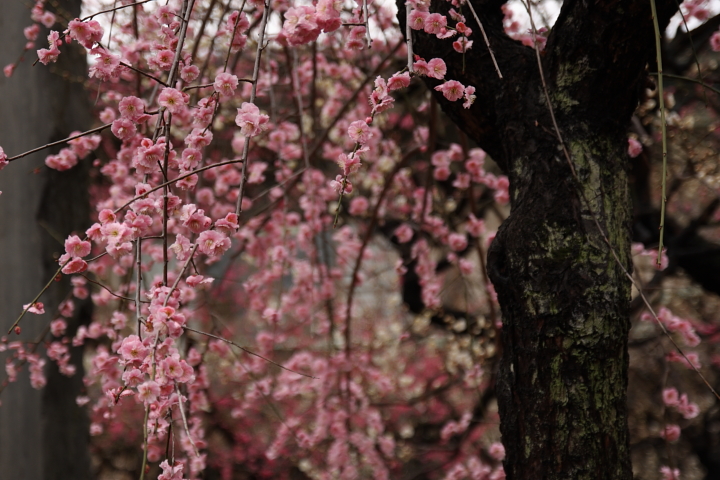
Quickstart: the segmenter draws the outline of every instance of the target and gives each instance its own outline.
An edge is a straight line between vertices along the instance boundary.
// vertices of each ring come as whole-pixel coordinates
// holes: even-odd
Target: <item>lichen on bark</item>
[[[626,170],[628,166],[626,131],[644,81],[647,63],[654,53],[652,20],[647,2],[622,0],[599,2],[565,0],[541,58],[546,84],[542,83],[534,50],[505,36],[502,25],[502,0],[477,0],[472,2],[486,29],[504,79],[498,78],[486,47],[479,38],[463,59],[448,43],[421,32],[413,32],[415,52],[427,60],[439,56],[447,62],[447,77],[476,87],[477,102],[468,110],[432,91],[446,114],[494,159],[510,180],[511,214],[500,228],[487,256],[489,272],[501,303],[503,353],[496,388],[501,419],[501,431],[506,451],[505,468],[508,479],[631,479],[632,475],[629,452],[626,403],[630,286],[624,270],[630,270],[630,201]],[[675,0],[658,1],[659,22],[665,26],[678,7]],[[560,145],[543,89],[547,88],[564,145]],[[447,13],[448,2],[433,0],[430,11]],[[398,1],[398,17],[404,32],[405,4]],[[440,82],[425,78],[431,90]],[[567,159],[562,146],[571,153]]]

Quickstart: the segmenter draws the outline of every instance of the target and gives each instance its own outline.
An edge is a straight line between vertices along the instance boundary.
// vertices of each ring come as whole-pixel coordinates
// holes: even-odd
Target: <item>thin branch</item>
[[[701,80],[695,79],[688,77],[673,74],[663,73],[662,76],[665,77],[673,78],[689,82],[695,83],[701,86],[706,89],[710,90],[716,94],[720,95],[720,89],[715,88]],[[652,72],[648,75],[655,76],[659,76],[658,72]]]
[[[121,206],[114,210],[115,215],[116,214],[123,210],[136,201],[145,197],[151,193],[184,179],[203,171],[227,165],[240,163],[243,161],[239,159],[229,160],[229,161],[212,164],[197,169],[180,176],[172,180],[170,180],[134,197]]]
[[[50,286],[54,282],[56,277],[61,274],[62,269],[65,264],[62,264],[55,273],[43,288],[30,303],[27,307],[25,307],[20,315],[8,330],[7,333],[9,335],[19,323],[32,306],[37,302],[44,293]]]
[[[302,373],[288,368],[246,348],[228,339],[209,333],[197,330],[187,326],[182,326],[185,330],[189,331],[222,341],[237,348],[250,355],[257,357],[286,371],[312,379],[319,379],[311,375]]]
[[[371,48],[371,43],[372,41],[370,36],[369,27],[368,3],[367,0],[362,0],[363,16],[364,17],[365,35],[366,43],[368,48]]]
[[[185,0],[184,5],[184,17],[182,18],[182,22],[179,41],[175,53],[175,57],[168,76],[168,85],[172,87],[174,86],[180,60],[190,18],[196,0],[190,0],[188,5],[188,0]]]
[[[199,451],[196,445],[191,436],[189,429],[188,424],[184,410],[182,399],[182,395],[176,382],[175,386],[175,390],[178,397],[179,409],[182,419],[185,431],[189,441],[193,447],[195,455],[198,457],[201,457]]]
[[[665,113],[662,60],[661,37],[657,15],[655,0],[650,0],[655,37],[656,58],[658,69],[658,90],[659,104],[661,119],[662,147],[662,167],[661,190],[661,205],[659,235],[659,243],[657,259],[657,265],[661,265],[661,260],[663,249],[666,202],[667,204],[666,189],[667,165],[667,129]]]
[[[113,124],[107,124],[87,131],[67,138],[65,139],[50,143],[40,147],[35,148],[26,152],[14,156],[7,159],[8,163],[9,162],[16,160],[31,154],[57,145],[62,144],[75,139],[88,135],[102,131],[110,127]]]
[[[224,64],[223,68],[223,72],[226,72],[232,50],[233,44],[237,31],[238,26],[240,22],[241,15],[245,7],[246,1],[244,0],[238,12],[239,13],[234,23],[233,30],[230,38],[230,42]]]
[[[428,140],[427,151],[432,155],[436,146],[437,130],[436,126],[437,122],[437,101],[435,97],[431,95],[431,99]],[[421,227],[424,225],[428,200],[428,194],[430,193],[433,176],[433,170],[428,164],[425,177],[423,198],[421,212],[418,221]]]
[[[495,68],[498,75],[501,80],[503,77],[500,70],[496,59],[483,25],[478,16],[472,4],[472,0],[465,3],[469,6],[473,16],[478,24],[482,34],[484,40],[489,52]],[[536,31],[533,26],[534,33]],[[527,7],[529,11],[529,6],[527,6]],[[533,35],[535,38],[535,33]]]
[[[166,87],[169,85],[160,79],[146,72],[134,67],[133,66],[121,61],[120,64],[121,65],[134,71],[146,77],[151,79],[160,84]]]
[[[163,286],[167,286],[168,280],[168,265],[169,261],[168,254],[168,223],[169,219],[168,210],[168,200],[169,186],[165,186],[163,189],[162,234],[163,248]],[[168,114],[168,121],[165,127],[165,141],[166,139],[162,172],[166,184],[168,178],[170,145],[171,143],[170,132],[172,121],[172,114]]]
[[[292,85],[294,90],[297,104],[299,121],[298,124],[300,135],[300,139],[304,160],[305,169],[309,168],[309,159],[307,147],[307,140],[303,125],[303,117],[304,113],[301,88],[298,76],[298,71],[299,67],[298,62],[298,55],[296,50],[292,50],[293,67],[291,70]]]
[[[142,320],[141,299],[142,273],[142,263],[141,259],[142,255],[141,253],[142,247],[142,237],[138,237],[135,243],[136,247],[135,257],[136,273],[136,280],[135,299],[134,299],[136,315],[137,333],[139,338],[142,339],[142,331],[141,326]]]
[[[196,243],[193,247],[192,251],[191,251],[189,256],[186,260],[182,268],[178,274],[176,279],[171,289],[166,296],[163,303],[163,307],[167,306],[167,303],[171,295],[178,286],[183,274],[193,259],[193,257],[199,245]]]
[[[114,293],[111,289],[99,282],[95,281],[91,279],[85,275],[79,275],[84,278],[89,282],[98,286],[109,292],[112,295],[117,298],[128,301],[132,302],[136,300],[128,297],[127,297]],[[143,303],[151,303],[148,301],[143,301],[145,302],[140,302]]]
[[[200,40],[204,37],[204,33],[208,22],[216,4],[218,0],[212,0],[206,11],[201,23],[199,30],[196,35],[191,54],[190,58],[192,63],[195,58],[200,44]]]
[[[264,44],[265,33],[270,7],[270,0],[265,0],[263,12],[261,21],[260,30],[253,72],[253,81],[251,90],[250,103],[254,104],[256,96],[261,58],[261,54],[264,48]],[[242,210],[242,202],[244,194],[244,189],[247,178],[247,168],[250,140],[250,136],[246,135],[242,155],[242,167],[240,183],[237,202],[235,212],[238,217]]]
[[[157,0],[142,0],[144,1],[137,2],[131,3],[133,4],[124,5],[101,11],[94,13],[79,20],[81,21],[85,21],[93,18],[98,15],[106,13],[114,12],[118,10],[130,7],[135,7],[136,5],[140,5],[151,2]]]
[[[411,11],[411,6],[410,2],[406,2],[406,27],[407,51],[407,65],[409,73],[411,74],[414,72],[413,65],[413,41],[411,23],[410,15]]]
[[[306,167],[302,167],[301,169],[294,173],[284,180],[268,188],[252,198],[253,202],[263,197],[269,193],[276,188],[281,187],[294,179],[306,171],[307,169]]]
[[[206,84],[198,85],[187,86],[182,89],[184,91],[188,91],[188,90],[204,88],[213,87],[215,83],[210,83]],[[253,79],[239,78],[238,77],[238,81],[241,82],[249,83],[253,83]]]

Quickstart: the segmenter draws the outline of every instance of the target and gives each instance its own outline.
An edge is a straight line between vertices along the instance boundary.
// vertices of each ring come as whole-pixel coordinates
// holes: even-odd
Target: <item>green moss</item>
[[[589,63],[587,57],[578,62],[564,63],[560,65],[557,76],[556,83],[558,89],[570,87],[584,80],[594,69],[589,67]]]
[[[566,404],[568,400],[568,393],[561,374],[561,366],[563,362],[561,356],[556,356],[551,362],[551,373],[550,394],[552,400],[562,405]]]
[[[533,444],[532,445],[533,440],[531,437],[526,435],[524,438],[524,452],[525,458],[529,458],[532,452],[532,448]]]
[[[560,65],[556,79],[555,88],[551,93],[550,97],[554,107],[564,112],[568,111],[574,106],[580,103],[572,97],[570,91],[579,83],[585,80],[594,69],[589,67],[589,63],[587,59],[583,59],[581,62],[565,63]]]

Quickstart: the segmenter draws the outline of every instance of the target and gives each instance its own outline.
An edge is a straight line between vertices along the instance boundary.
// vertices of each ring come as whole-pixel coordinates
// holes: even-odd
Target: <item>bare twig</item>
[[[121,206],[114,210],[115,214],[123,210],[136,201],[143,198],[152,193],[174,183],[206,170],[219,167],[226,165],[241,163],[243,160],[237,159],[226,161],[208,165],[182,175],[150,189],[142,194],[136,196]]]
[[[465,3],[469,6],[473,16],[478,24],[482,34],[484,40],[489,52],[495,68],[498,75],[500,79],[504,79],[499,68],[497,61],[482,23],[479,18],[472,4],[472,0]]]
[[[214,85],[213,83],[209,83],[207,84],[197,85],[187,86],[183,88],[183,91],[188,91],[188,90],[204,88],[213,87]],[[253,83],[253,79],[239,78],[238,77],[238,81],[241,82],[249,83]]]
[[[167,88],[168,84],[156,77],[131,65],[121,61],[120,64],[125,67],[130,69],[144,76],[153,80],[159,84],[165,86]]]
[[[257,87],[257,81],[259,76],[259,72],[262,52],[265,47],[264,44],[265,33],[270,7],[270,0],[265,0],[261,23],[252,79],[253,80],[251,89],[250,104],[255,102]],[[235,213],[239,216],[242,211],[242,202],[244,195],[244,189],[247,178],[247,168],[250,140],[250,136],[246,135],[242,155],[242,167],[240,183]]]
[[[25,307],[20,315],[9,329],[8,328],[7,334],[10,334],[19,323],[32,306],[35,304],[55,280],[56,277],[61,274],[62,269],[65,265],[63,263],[56,272],[43,288],[30,303],[27,307]]]
[[[303,117],[304,113],[301,87],[298,75],[299,64],[297,50],[292,50],[293,63],[293,67],[291,70],[291,74],[293,89],[295,93],[298,111],[298,125],[300,133],[300,138],[304,161],[305,169],[309,168],[309,159],[307,147],[307,140],[303,125]]]
[[[163,307],[167,306],[167,303],[171,295],[178,286],[183,274],[191,262],[196,251],[198,247],[197,242],[193,247],[181,270],[180,270],[174,283],[167,295],[163,303]]]
[[[136,325],[138,337],[142,339],[141,319],[142,315],[141,304],[142,303],[141,299],[142,274],[141,261],[142,256],[141,252],[142,248],[142,238],[138,237],[135,243],[136,252],[135,253],[136,281],[135,297]]]
[[[80,275],[84,278],[89,282],[98,286],[109,292],[112,295],[117,298],[128,301],[132,302],[135,300],[134,299],[127,297],[114,293],[111,289],[99,282],[95,281],[91,279],[85,275]],[[143,302],[141,303],[151,303],[147,301]]]
[[[157,0],[142,0],[144,1],[135,2],[131,4],[121,6],[97,12],[83,18],[79,21],[85,21],[93,18],[98,15],[106,13],[114,12],[118,10],[130,7],[135,7],[136,5],[140,5],[151,2]]]
[[[286,367],[250,350],[232,341],[222,337],[209,333],[197,330],[187,326],[182,326],[185,330],[189,331],[222,341],[237,348],[250,355],[257,357],[286,371],[309,378],[317,379],[317,377],[292,370]]]
[[[26,152],[8,158],[7,161],[10,162],[50,147],[65,143],[72,140],[88,135],[102,131],[110,127],[113,124],[106,124],[101,126],[84,132],[55,142],[49,143],[43,146],[35,148]]]
[[[661,265],[661,261],[663,249],[664,233],[665,227],[666,191],[667,163],[667,129],[665,113],[662,60],[661,37],[657,15],[655,0],[650,0],[655,37],[656,58],[658,69],[657,75],[658,79],[658,91],[662,138],[662,167],[661,190],[661,206],[659,232],[659,242],[657,260],[657,265]]]
[[[673,74],[663,73],[663,77],[673,78],[689,82],[695,83],[701,86],[706,89],[710,90],[716,94],[720,95],[720,89],[715,88],[701,80],[695,79],[688,77]],[[648,74],[654,76],[659,76],[659,72],[652,72]]]
[[[368,8],[368,4],[367,0],[362,0],[363,15],[364,19],[365,32],[365,36],[367,47],[371,49],[371,42],[372,42],[369,31],[369,21]]]
[[[407,66],[408,70],[411,74],[414,72],[413,63],[413,43],[411,23],[410,15],[411,11],[411,6],[410,2],[406,2],[405,6],[406,8],[406,28],[407,52]]]
[[[195,455],[198,457],[201,457],[199,451],[194,441],[193,440],[189,430],[188,424],[184,410],[182,399],[182,395],[176,382],[175,386],[175,390],[178,397],[179,409],[183,423],[184,428],[189,441],[193,447]]]

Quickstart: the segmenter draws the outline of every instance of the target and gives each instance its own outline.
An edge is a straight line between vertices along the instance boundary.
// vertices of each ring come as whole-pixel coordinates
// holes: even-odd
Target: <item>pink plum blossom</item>
[[[78,161],[77,155],[69,148],[62,148],[58,154],[54,155],[49,155],[45,160],[45,164],[50,168],[60,171],[68,170],[76,165]]]
[[[434,90],[442,92],[445,98],[451,101],[455,101],[460,99],[463,95],[465,90],[463,85],[459,82],[455,80],[449,80],[440,85],[436,86]]]
[[[91,49],[91,53],[97,55],[96,62],[89,68],[89,76],[97,78],[103,81],[111,80],[117,73],[117,69],[120,64],[120,57],[101,47],[96,47]]]
[[[678,440],[681,434],[681,429],[679,425],[674,424],[670,425],[666,425],[659,435],[663,438],[670,442],[674,442]]]
[[[427,75],[432,78],[439,79],[439,80],[443,79],[447,71],[446,64],[442,59],[438,58],[433,58],[427,63],[428,71]]]
[[[285,20],[282,31],[290,45],[300,45],[308,43],[314,40],[319,36],[321,29],[316,20],[316,14],[315,7],[309,6],[290,7],[285,13]]]
[[[163,88],[158,98],[158,104],[163,107],[164,107],[170,112],[174,114],[179,113],[185,105],[187,101],[184,94],[178,90],[173,88]]]
[[[365,121],[361,120],[353,121],[348,128],[348,136],[354,141],[362,145],[368,142],[368,141],[373,135],[369,127]]]
[[[367,212],[368,206],[369,208],[369,203],[366,197],[360,196],[351,200],[349,209],[349,213],[354,216],[358,216],[362,215]]]
[[[74,257],[62,267],[62,273],[67,274],[71,274],[83,272],[87,270],[88,264],[82,259],[78,257]]]
[[[430,72],[428,63],[423,59],[417,59],[413,64],[413,71],[418,75],[424,76],[429,75],[429,71]]]
[[[712,50],[716,52],[720,50],[720,31],[716,31],[711,37],[710,39],[710,43]]]
[[[231,245],[230,241],[226,236],[219,232],[211,230],[200,233],[198,240],[198,249],[203,253],[209,256],[216,256],[220,255],[229,249]]]
[[[184,476],[183,474],[184,466],[181,462],[173,465],[169,464],[168,460],[164,460],[164,461],[160,463],[160,468],[162,469],[162,473],[158,476],[158,480],[183,480]]]
[[[458,233],[452,233],[448,238],[448,244],[452,250],[458,252],[464,250],[467,246],[468,242],[466,236]]]
[[[238,77],[229,73],[223,72],[218,74],[215,80],[214,85],[214,90],[220,94],[224,98],[228,98],[233,96],[238,85]]]
[[[136,122],[143,116],[145,107],[144,102],[140,98],[132,96],[127,96],[120,100],[118,108],[122,117],[130,120]]]
[[[36,303],[23,305],[23,310],[27,310],[28,313],[31,313],[40,315],[45,313],[44,306],[45,305],[41,302],[34,302]]]
[[[642,152],[643,148],[642,144],[634,137],[628,137],[628,155],[632,158],[639,156]]]
[[[467,109],[473,104],[476,98],[475,94],[474,96],[475,91],[475,87],[471,86],[467,86],[464,90],[463,95],[464,100],[463,107]]]
[[[436,35],[441,33],[443,29],[447,26],[447,19],[445,16],[438,13],[431,13],[425,18],[424,23],[424,29],[425,33],[432,34]]]
[[[86,22],[80,21],[79,19],[75,19],[69,22],[67,31],[69,37],[75,40],[86,48],[90,49],[96,43],[101,41],[104,33],[104,31],[100,23],[94,20],[90,20]]]
[[[121,140],[126,140],[131,138],[137,133],[137,129],[134,122],[129,119],[125,118],[121,118],[112,122],[111,130],[114,135]]]
[[[466,37],[462,37],[457,40],[453,42],[453,49],[459,53],[463,53],[472,48],[473,42],[472,40],[468,40]]]
[[[411,227],[406,223],[404,223],[397,227],[394,232],[394,235],[400,243],[405,243],[409,242],[412,238],[414,233]]]
[[[67,326],[67,322],[63,319],[56,319],[51,322],[50,329],[53,336],[57,337],[61,337],[65,333]]]
[[[8,161],[7,158],[8,158],[4,151],[2,147],[0,147],[0,170],[1,170],[10,163]]]
[[[259,109],[255,104],[244,102],[238,110],[238,112],[235,121],[240,128],[243,135],[250,137],[255,136],[265,130],[268,126],[269,117],[267,115],[261,114]]]
[[[387,86],[389,91],[398,90],[396,89],[407,88],[409,85],[411,80],[409,72],[405,72],[400,74],[396,73],[388,80]]]
[[[145,346],[137,335],[130,335],[124,338],[118,352],[126,363],[133,363],[138,364],[143,361],[149,352],[149,349]]]
[[[659,469],[662,476],[662,480],[680,480],[680,469],[672,469],[667,466],[663,466]]]
[[[137,398],[145,404],[149,404],[154,402],[160,394],[160,386],[154,381],[150,380],[141,384],[137,388]]]
[[[184,81],[189,83],[193,81],[198,77],[200,72],[199,68],[195,65],[186,65],[181,68],[180,75],[183,80]]]
[[[419,30],[424,30],[426,20],[430,13],[426,12],[417,10],[412,10],[409,17],[409,22],[412,29]]]

